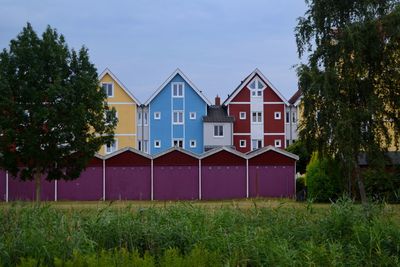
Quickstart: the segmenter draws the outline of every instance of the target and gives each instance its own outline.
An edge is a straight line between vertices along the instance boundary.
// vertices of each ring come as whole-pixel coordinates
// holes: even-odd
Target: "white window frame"
[[[179,147],[184,148],[185,147],[184,140],[183,138],[174,138],[173,137],[171,146],[174,147],[175,147],[174,143],[175,141],[182,142],[182,146],[178,146],[180,145],[176,146]]]
[[[111,89],[112,95],[109,95],[108,92],[108,87],[107,90],[106,94],[108,98],[110,98],[114,97],[114,83],[112,82],[102,82],[101,85],[102,90],[104,90],[103,85],[111,85]]]
[[[183,125],[184,123],[184,111],[182,110],[173,110],[172,119],[173,126],[174,125]],[[179,121],[179,114],[183,115],[182,116],[182,121]],[[175,120],[175,113],[177,113],[177,121],[173,121]]]
[[[241,112],[239,113],[239,117],[241,120],[245,120],[246,118],[246,112]]]
[[[190,148],[196,148],[197,144],[196,140],[190,140],[189,145],[190,143]]]
[[[173,82],[172,84],[171,82],[172,97],[175,98],[183,98],[184,96],[185,87],[185,83],[183,82]],[[174,88],[175,84],[177,87],[177,93],[179,93],[179,86],[181,85],[182,90],[182,94],[180,96],[179,94],[175,95]]]
[[[191,112],[189,113],[189,117],[191,120],[195,120],[196,118],[196,112]]]
[[[148,126],[148,113],[146,110],[145,113],[144,111],[142,115],[143,117],[144,126]],[[160,116],[161,118],[161,113]]]
[[[144,150],[143,149],[142,145],[142,141],[140,140],[138,140],[137,143],[137,149],[140,151]]]
[[[281,120],[281,112],[274,112],[274,119],[277,120]]]
[[[142,112],[141,111],[137,111],[139,112],[136,114],[138,114],[137,118],[138,120],[138,124],[136,125],[141,126],[142,126]]]
[[[240,141],[239,139],[239,147],[244,148],[247,146],[246,141],[245,139],[241,139]],[[243,145],[242,143],[243,141]]]
[[[161,140],[154,140],[154,148],[161,148]]]
[[[224,136],[224,129],[223,125],[219,124],[218,125],[214,125],[213,130],[213,136],[216,138],[223,138]],[[222,135],[219,135],[220,131],[219,132],[219,127],[221,127],[222,131]],[[217,134],[218,135],[215,135],[216,131],[215,132],[216,128],[217,127],[218,127]]]
[[[292,123],[296,124],[297,122],[297,113],[298,112],[294,111],[292,113]]]
[[[256,124],[262,124],[263,122],[263,112],[261,111],[253,111],[251,114],[251,123]],[[254,117],[253,114],[256,113],[257,113],[256,119],[257,119],[256,121],[253,121]],[[260,121],[259,122],[258,119],[260,117]],[[260,115],[259,117],[258,115],[260,114]]]
[[[142,144],[143,152],[148,153],[148,140],[143,140]]]
[[[274,146],[278,148],[280,148],[282,146],[281,141],[280,139],[275,139],[274,142]]]
[[[154,112],[154,120],[160,120],[161,118],[161,112]]]
[[[288,111],[284,114],[286,114],[285,121],[286,124],[289,124],[290,122],[290,112]]]
[[[118,150],[118,139],[114,139],[113,144],[114,145],[109,147],[108,145],[105,145],[105,152],[106,154],[110,154]],[[110,149],[112,150],[108,150],[108,148],[111,148],[114,147],[116,148],[114,150]]]
[[[264,97],[263,96],[263,92],[266,87],[266,85],[260,78],[256,77],[249,83],[248,88],[250,89],[251,93],[251,97],[258,98]],[[250,88],[250,84],[252,83],[255,82],[256,86],[259,82],[260,83],[264,86],[261,88],[256,87],[255,89]]]
[[[251,147],[252,145],[251,149],[254,150],[258,149],[263,147],[263,140],[261,139],[252,139],[251,142]],[[254,147],[253,145],[253,141],[256,141],[257,143],[257,147]],[[259,147],[258,145],[261,140],[261,144]]]

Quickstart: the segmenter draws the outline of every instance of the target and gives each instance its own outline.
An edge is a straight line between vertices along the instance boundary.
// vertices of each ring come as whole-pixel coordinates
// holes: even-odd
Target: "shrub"
[[[373,169],[369,169],[363,172],[365,183],[366,191],[369,197],[374,200],[391,202],[396,203],[400,203],[400,167],[397,166],[391,170],[383,171]]]

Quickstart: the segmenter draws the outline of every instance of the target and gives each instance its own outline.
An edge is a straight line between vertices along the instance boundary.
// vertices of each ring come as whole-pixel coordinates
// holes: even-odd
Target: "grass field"
[[[43,203],[39,208],[31,203],[0,203],[0,265],[9,266],[206,266],[361,266],[400,266],[400,205],[373,204],[367,210],[345,198],[334,204],[299,203],[289,200],[253,199],[255,200],[172,202],[126,201],[106,202],[57,202]]]

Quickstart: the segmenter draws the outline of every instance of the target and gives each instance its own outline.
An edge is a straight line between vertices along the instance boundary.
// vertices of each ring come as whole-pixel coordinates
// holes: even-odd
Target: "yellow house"
[[[132,94],[118,79],[109,69],[105,69],[99,76],[100,85],[107,94],[107,102],[110,108],[114,107],[116,111],[116,115],[118,119],[118,123],[115,130],[115,134],[114,143],[108,146],[103,146],[98,153],[102,155],[108,154],[125,147],[131,147],[136,148],[137,142],[137,126],[136,121],[137,107],[140,103]]]

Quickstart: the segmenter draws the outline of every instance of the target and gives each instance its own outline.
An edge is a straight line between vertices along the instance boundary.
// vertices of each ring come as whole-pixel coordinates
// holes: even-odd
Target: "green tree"
[[[299,160],[296,163],[296,171],[300,173],[300,174],[304,174],[306,171],[306,167],[310,160],[311,156],[312,155],[308,152],[307,148],[302,140],[297,140],[297,141],[289,146],[286,150],[299,156]]]
[[[364,183],[359,171],[358,158],[360,151],[367,153],[372,162],[383,162],[383,153],[392,141],[398,146],[400,128],[400,56],[400,8],[398,0],[358,0],[348,1],[326,0],[305,0],[308,8],[304,16],[298,19],[298,24],[295,31],[299,57],[308,54],[307,63],[300,65],[298,69],[299,82],[303,92],[304,119],[300,129],[300,137],[308,143],[309,151],[318,150],[320,155],[338,159],[350,182],[352,174],[356,178],[362,202],[366,203]],[[390,134],[390,129],[394,130],[394,134]]]
[[[77,178],[95,153],[103,144],[112,142],[114,129],[117,122],[114,110],[110,110],[105,102],[106,95],[99,87],[96,69],[93,64],[89,61],[88,50],[83,47],[77,52],[68,48],[63,36],[58,34],[56,30],[48,26],[40,39],[28,22],[16,39],[11,40],[9,49],[4,49],[0,54],[0,167],[7,170],[14,176],[22,180],[34,180],[36,185],[36,200],[40,202],[40,182],[43,175],[48,180],[54,180],[63,179],[68,180]],[[106,111],[110,112],[111,116],[104,116]]]

